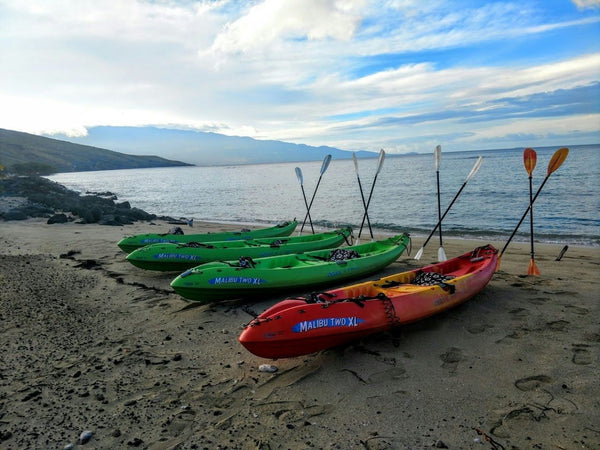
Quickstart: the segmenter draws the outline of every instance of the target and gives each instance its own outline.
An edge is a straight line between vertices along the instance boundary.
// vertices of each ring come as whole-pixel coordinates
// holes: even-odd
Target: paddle
[[[483,159],[480,155],[467,177],[463,184],[438,222],[432,231],[427,238],[425,242],[419,250],[415,256],[414,259],[418,260],[422,257],[424,248],[427,244],[445,217],[468,182],[475,174],[479,169],[482,163]]]
[[[306,196],[303,184],[303,177],[301,169],[298,167],[295,168],[296,175],[300,184],[306,208],[307,208],[308,217],[310,224],[313,235],[314,233],[314,229],[309,211],[309,207]]]
[[[307,214],[306,214],[301,228],[300,233],[302,232],[306,222],[307,218],[309,217],[310,211],[320,183],[323,175],[327,169],[330,163],[332,156],[329,154],[324,158],[320,172],[320,175],[312,197],[309,205],[307,209]],[[313,232],[314,235],[314,229]]]
[[[438,261],[446,261],[447,259],[445,251],[443,247],[442,236],[442,230],[441,209],[440,186],[439,170],[439,166],[441,158],[441,146],[437,144],[434,154],[434,161],[436,173],[437,185],[438,216],[439,226],[439,232],[440,246],[438,250]]]
[[[533,171],[536,165],[537,157],[535,150],[530,148],[526,148],[523,155],[525,168],[529,176],[529,194],[530,206],[533,199],[532,176]],[[533,208],[530,207],[530,253],[531,257],[528,269],[528,275],[537,276],[541,275],[535,262],[534,258],[534,237],[533,214]]]
[[[367,205],[365,199],[363,190],[359,174],[357,156],[356,158],[356,153],[353,152],[353,158],[355,169],[356,174],[359,186],[361,197],[365,214],[367,218],[367,222],[369,227],[370,234],[372,239],[374,239],[372,228],[370,222],[370,220],[367,213]]]
[[[541,191],[551,174],[559,168],[565,160],[569,152],[568,148],[561,148],[554,153],[548,165],[547,174],[541,185],[538,189],[536,193],[525,212],[500,253],[498,259],[496,270],[498,270],[500,266],[501,257],[511,241],[518,230],[521,224],[527,215]]]
[[[365,213],[363,216],[358,236],[358,239],[360,239],[361,234],[367,214],[368,208],[369,207],[373,192],[378,175],[380,173],[385,157],[385,151],[381,148],[379,155],[376,172],[375,175],[367,202],[365,206]],[[373,239],[373,235],[371,234],[371,235]]]

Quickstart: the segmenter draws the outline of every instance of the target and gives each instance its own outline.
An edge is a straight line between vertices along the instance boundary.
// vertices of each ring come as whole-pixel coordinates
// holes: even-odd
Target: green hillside
[[[68,142],[10,130],[0,129],[0,166],[4,166],[6,171],[21,173],[34,173],[45,174],[61,172],[87,171],[121,169],[160,167],[185,166],[190,165],[182,162],[169,160],[155,156],[146,156],[130,155],[90,146],[76,144]]]

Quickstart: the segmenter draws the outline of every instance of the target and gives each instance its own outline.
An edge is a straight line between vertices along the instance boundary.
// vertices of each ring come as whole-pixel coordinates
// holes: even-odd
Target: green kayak
[[[167,233],[163,234],[152,233],[135,235],[124,238],[117,245],[124,251],[129,253],[137,249],[150,244],[165,243],[207,242],[243,240],[259,238],[280,237],[290,236],[298,224],[295,219],[290,222],[285,222],[272,227],[258,229],[254,230],[242,229],[241,231],[221,232],[198,234],[171,234]]]
[[[173,280],[171,285],[178,294],[188,299],[203,302],[244,297],[253,297],[292,289],[312,287],[355,279],[377,272],[395,261],[407,248],[410,242],[409,234],[402,234],[383,240],[353,246],[295,254],[262,258],[253,260],[243,259],[236,261],[207,263],[184,272]]]
[[[236,260],[241,257],[258,258],[314,250],[337,247],[349,239],[352,233],[350,227],[339,230],[295,237],[286,237],[214,242],[201,242],[153,244],[137,249],[127,256],[127,260],[134,265],[146,270],[169,271],[183,271],[207,262],[223,260],[223,261]]]

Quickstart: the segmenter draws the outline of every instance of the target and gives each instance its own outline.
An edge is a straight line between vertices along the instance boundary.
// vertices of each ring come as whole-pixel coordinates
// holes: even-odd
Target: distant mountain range
[[[0,129],[0,165],[16,173],[36,173],[43,174],[63,172],[199,165],[228,165],[308,161],[322,160],[328,153],[335,159],[347,159],[353,157],[351,152],[325,146],[317,147],[271,140],[263,141],[247,137],[234,137],[214,133],[153,127],[122,127],[101,126],[88,128],[88,135],[83,137],[53,136],[41,136],[10,130]],[[356,153],[359,158],[376,157],[377,153],[362,151]]]
[[[179,166],[191,165],[178,161],[173,161],[156,156],[141,156],[124,154],[109,150],[86,145],[81,145],[31,134],[8,130],[0,129],[0,164],[10,171],[18,173],[33,173],[46,174],[56,172],[65,172],[103,170]]]
[[[353,157],[351,152],[325,146],[316,147],[270,140],[258,140],[248,137],[234,137],[208,132],[150,127],[125,127],[100,126],[89,128],[87,136],[81,137],[53,136],[75,143],[105,148],[124,153],[139,155],[160,155],[164,157],[196,165],[226,165],[308,161],[320,160],[330,153],[334,159],[347,159]],[[357,157],[376,157],[377,153],[362,151],[357,153]]]

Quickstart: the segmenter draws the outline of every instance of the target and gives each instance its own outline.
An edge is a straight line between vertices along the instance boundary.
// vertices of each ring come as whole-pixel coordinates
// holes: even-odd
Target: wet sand
[[[0,224],[0,449],[47,448],[112,448],[305,449],[534,448],[553,449],[600,448],[600,385],[598,381],[600,336],[599,291],[600,250],[571,246],[560,262],[555,260],[563,245],[536,245],[536,260],[542,276],[528,277],[529,245],[512,243],[503,257],[501,267],[483,292],[459,307],[425,321],[306,357],[269,361],[250,354],[236,341],[239,334],[252,317],[284,297],[271,297],[255,303],[232,301],[204,306],[186,302],[168,286],[176,274],[147,272],[130,265],[116,244],[123,236],[144,232],[166,232],[171,225],[161,222],[115,227],[69,223],[48,225],[41,218]],[[435,261],[438,246],[431,242],[420,262],[404,254],[378,277]],[[444,246],[450,258],[487,242],[448,239]],[[236,229],[231,225],[195,224],[194,232]],[[262,363],[276,365],[277,373],[257,370]],[[93,433],[86,444],[77,443],[84,430]],[[413,238],[413,256],[424,239]],[[504,242],[491,242],[500,249]]]

